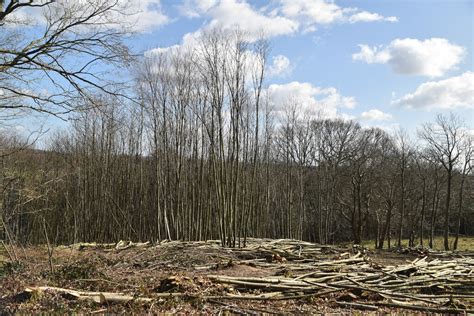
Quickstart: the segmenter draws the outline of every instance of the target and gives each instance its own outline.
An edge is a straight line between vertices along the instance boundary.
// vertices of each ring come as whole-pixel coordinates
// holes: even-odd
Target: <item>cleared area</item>
[[[396,311],[412,311],[442,313],[474,313],[474,252],[468,251],[453,253],[406,248],[395,251],[372,251],[360,246],[327,246],[296,240],[248,239],[246,248],[222,248],[218,241],[193,242],[165,241],[157,244],[124,242],[105,244],[85,243],[56,247],[48,251],[47,247],[15,248],[6,247],[0,272],[0,312],[37,312],[41,311],[102,313],[109,312],[188,312],[252,314],[289,312],[294,313],[337,312],[356,310],[379,312]],[[18,261],[11,260],[15,255]]]

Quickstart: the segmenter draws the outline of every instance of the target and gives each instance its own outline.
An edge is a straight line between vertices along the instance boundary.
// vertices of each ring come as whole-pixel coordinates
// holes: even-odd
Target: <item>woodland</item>
[[[239,30],[208,29],[191,43],[144,54],[135,52],[130,45],[131,30],[120,22],[127,2],[117,0],[43,1],[0,0],[0,313],[35,312],[128,313],[188,312],[246,314],[345,312],[360,310],[386,312],[397,309],[431,313],[472,313],[474,289],[472,247],[474,232],[474,134],[459,114],[446,112],[418,127],[417,133],[366,127],[354,120],[328,115],[324,111],[302,112],[298,98],[276,105],[270,100],[267,81],[271,43],[264,35],[256,37]],[[19,124],[28,127],[29,134],[15,129]]]
[[[1,136],[1,238],[13,243],[45,243],[46,237],[55,244],[68,244],[83,241],[111,242],[119,240],[197,240],[220,239],[223,246],[244,247],[246,237],[293,238],[326,244],[348,241],[372,240],[377,248],[398,246],[407,238],[410,245],[433,246],[434,236],[443,235],[445,249],[456,249],[459,235],[473,235],[474,196],[472,171],[473,157],[473,135],[456,113],[441,115],[420,127],[416,136],[402,130],[389,133],[381,129],[361,127],[356,121],[298,111],[298,100],[288,100],[285,111],[275,111],[268,97],[265,82],[271,43],[263,38],[252,38],[240,31],[210,30],[189,46],[139,57],[125,44],[126,31],[111,23],[120,2],[98,1],[55,6],[53,1],[40,2],[2,1],[1,26],[5,30],[0,37],[0,105],[4,126]],[[9,122],[39,115],[55,117],[69,122],[64,129],[44,135],[40,126],[28,137],[9,131]],[[46,21],[44,34],[22,31],[22,21],[14,13],[40,6]],[[110,75],[119,68],[128,72],[121,82]],[[43,148],[34,148],[40,135],[45,140]]]

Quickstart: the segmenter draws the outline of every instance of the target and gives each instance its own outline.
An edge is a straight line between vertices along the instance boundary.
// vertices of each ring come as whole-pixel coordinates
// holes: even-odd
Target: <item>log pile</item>
[[[275,267],[275,264],[281,264],[287,262],[289,268],[302,269],[305,263],[311,263],[317,261],[326,260],[336,255],[340,257],[350,256],[348,249],[332,245],[322,245],[298,240],[288,239],[266,239],[248,238],[246,244],[246,248],[226,248],[227,252],[240,260],[233,262],[236,264],[246,264],[263,268],[268,267]],[[195,248],[207,251],[211,248],[219,248],[220,242],[215,240],[205,242],[193,243]],[[205,270],[214,267],[213,265],[199,265],[194,268],[200,270]],[[293,264],[299,264],[297,268]],[[364,260],[360,258],[356,261]]]
[[[125,241],[121,240],[116,243],[75,243],[67,247],[78,250],[93,249],[101,249],[105,250],[114,251],[112,250],[119,251],[124,250],[132,248],[145,248],[151,246],[151,242],[139,242]]]
[[[474,257],[474,252],[466,251],[444,251],[436,250],[425,247],[419,245],[415,247],[399,247],[391,249],[392,252],[409,255],[425,256],[442,258],[461,257]]]
[[[474,258],[460,258],[444,261],[438,259],[430,260],[426,257],[415,260],[408,264],[397,266],[382,266],[371,263],[369,259],[362,257],[359,253],[346,259],[319,261],[301,263],[297,262],[287,262],[282,264],[286,270],[296,273],[290,277],[283,277],[277,276],[258,278],[252,277],[234,277],[218,275],[208,275],[213,282],[233,285],[238,294],[229,294],[226,298],[245,300],[278,300],[297,299],[307,297],[324,297],[329,296],[336,297],[335,304],[343,307],[370,310],[376,310],[381,307],[401,308],[429,312],[450,313],[467,312],[472,313],[474,300]],[[255,290],[261,293],[256,295]]]
[[[30,287],[27,291],[45,291],[62,293],[73,299],[84,299],[103,304],[136,302],[151,303],[168,298],[193,299],[238,308],[233,303],[238,304],[251,301],[273,301],[307,299],[321,299],[332,308],[358,309],[372,311],[395,308],[425,312],[444,313],[474,313],[474,258],[470,256],[435,257],[427,256],[395,265],[380,264],[371,259],[371,254],[361,247],[353,248],[344,248],[286,239],[256,239],[248,238],[245,248],[222,248],[218,240],[195,242],[165,241],[157,244],[122,242],[114,244],[88,244],[82,247],[127,253],[121,251],[131,248],[146,248],[136,253],[132,251],[133,257],[131,269],[138,266],[135,261],[142,259],[146,255],[157,260],[156,265],[164,260],[159,257],[167,252],[180,253],[191,249],[200,253],[213,254],[213,258],[223,258],[221,262],[211,262],[205,265],[193,265],[194,270],[204,281],[207,290],[203,291],[196,282],[195,290],[190,291],[185,288],[160,286],[157,291],[144,298],[133,294],[134,289],[127,293],[93,292],[47,287]],[[264,276],[238,274],[239,276],[226,275],[226,268],[246,265],[257,268]],[[145,268],[149,270],[155,265],[151,264]],[[192,276],[186,279],[195,282]],[[216,269],[219,264],[224,268]]]

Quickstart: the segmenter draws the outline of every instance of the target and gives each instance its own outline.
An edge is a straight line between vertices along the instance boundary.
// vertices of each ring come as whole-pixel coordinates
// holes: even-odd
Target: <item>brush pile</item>
[[[430,312],[448,313],[473,312],[474,294],[474,257],[454,257],[449,260],[431,259],[427,257],[418,258],[407,264],[385,266],[372,262],[369,256],[365,256],[359,251],[353,256],[345,249],[293,240],[255,240],[251,239],[247,248],[232,250],[258,258],[239,262],[264,268],[278,265],[279,270],[274,276],[264,277],[234,277],[218,275],[207,275],[214,282],[232,285],[234,293],[229,293],[225,298],[236,300],[281,300],[331,296],[337,298],[334,304],[345,307],[368,310],[376,310],[384,306]]]
[[[334,303],[341,306],[369,310],[377,310],[382,306],[441,313],[473,312],[474,292],[474,260],[470,258],[458,258],[454,260],[444,261],[437,259],[430,261],[425,257],[404,265],[383,267],[372,263],[367,259],[357,254],[346,259],[309,262],[301,263],[297,262],[285,263],[282,268],[290,276],[253,277],[208,276],[214,282],[232,284],[239,294],[229,294],[228,298],[247,300],[274,300],[297,299],[308,297],[322,297],[337,293],[341,294]],[[258,290],[262,294],[251,294]]]
[[[80,278],[57,279],[67,275],[63,272],[72,268],[71,264],[60,267],[54,267],[56,278],[48,277],[32,284],[25,284],[24,291],[12,297],[25,296],[30,303],[32,297],[52,297],[79,302],[88,301],[92,304],[106,306],[105,311],[119,311],[116,306],[145,306],[143,310],[164,311],[171,301],[178,306],[187,306],[173,311],[218,312],[225,310],[238,313],[280,312],[284,310],[294,312],[340,311],[354,310],[379,311],[407,310],[437,313],[474,313],[474,257],[460,255],[441,257],[422,256],[417,257],[387,252],[375,253],[361,247],[344,247],[321,245],[297,240],[247,239],[245,248],[222,248],[218,240],[195,242],[165,241],[157,244],[122,242],[114,244],[81,244],[55,251],[73,254],[77,257],[101,258],[93,262],[98,272],[91,276],[80,274]],[[12,301],[11,306],[22,309]]]

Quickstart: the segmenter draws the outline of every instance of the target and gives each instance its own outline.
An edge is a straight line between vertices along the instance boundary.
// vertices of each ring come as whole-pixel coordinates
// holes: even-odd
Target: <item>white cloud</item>
[[[398,22],[398,18],[393,16],[387,17],[385,17],[377,13],[373,13],[365,11],[361,11],[352,15],[348,18],[350,23],[365,22],[388,21],[386,22]]]
[[[465,131],[468,136],[469,137],[470,137],[474,138],[474,129],[468,129]]]
[[[368,63],[374,63],[389,64],[394,72],[402,74],[417,75],[422,75],[432,77],[442,76],[448,71],[454,69],[462,60],[465,55],[465,48],[451,43],[447,40],[442,38],[434,38],[422,40],[407,38],[405,39],[395,39],[387,47],[370,47],[366,45],[359,45],[360,51],[352,55],[353,60],[362,61]]]
[[[393,101],[392,104],[398,106],[413,108],[421,108],[430,109],[439,108],[443,109],[466,108],[474,108],[474,73],[469,71],[459,76],[453,77],[438,81],[432,81],[421,84],[413,93],[407,94],[401,98]]]
[[[144,52],[144,56],[148,58],[163,57],[172,59],[165,59],[166,63],[170,61],[175,57],[183,57],[188,60],[192,59],[194,64],[206,65],[204,53],[208,47],[208,35],[204,29],[193,33],[189,33],[184,36],[181,44],[164,47],[155,48]],[[261,70],[263,60],[253,48],[251,44],[245,48],[242,57],[243,64],[242,73],[246,84],[252,85],[255,77]],[[217,50],[220,57],[229,65],[233,65],[234,61],[234,49],[238,44],[236,40],[238,39],[233,32],[224,32],[215,34],[220,38]],[[283,76],[291,72],[291,64],[288,57],[281,55],[274,56],[270,65],[266,66],[266,71],[265,75],[270,77]],[[214,39],[212,33],[210,38]]]
[[[232,0],[222,0],[219,4],[209,10],[209,13],[213,19],[209,24],[210,28],[216,27],[224,29],[240,29],[249,33],[250,36],[257,36],[264,35],[270,37],[281,35],[291,34],[297,31],[299,26],[298,22],[282,16],[274,15],[268,15],[255,9],[250,5],[244,1]]]
[[[117,16],[117,19],[121,19],[124,23],[130,23],[134,31],[141,32],[146,32],[166,24],[170,22],[170,19],[162,11],[160,0],[134,0],[132,6],[128,7],[127,12],[123,15]]]
[[[259,35],[263,31],[267,37],[292,34],[299,31],[304,33],[316,31],[318,25],[327,25],[335,23],[349,23],[382,21],[395,22],[399,20],[395,17],[385,17],[377,13],[363,11],[357,8],[348,8],[340,7],[331,0],[276,0],[265,6],[259,7],[252,6],[246,0],[185,0],[182,4],[177,7],[182,15],[190,18],[208,16],[212,19],[208,26],[217,26],[227,29],[239,28],[248,32],[254,36]]]
[[[273,84],[269,86],[267,90],[270,100],[273,105],[275,112],[284,113],[287,108],[295,105],[300,112],[312,116],[316,116],[320,115],[333,118],[339,116],[339,109],[344,108],[353,108],[356,104],[354,97],[347,97],[343,96],[334,88],[323,88],[315,86],[310,83],[294,81],[286,84]]]
[[[126,30],[136,32],[147,32],[164,25],[170,22],[170,18],[162,12],[161,0],[137,0],[132,2],[125,0],[118,0],[116,7],[109,11],[107,15],[104,16],[97,22],[104,23],[112,28],[119,27],[124,27]],[[77,4],[86,7],[86,11],[89,6],[92,10],[94,7],[94,0],[74,0]],[[69,3],[62,0],[58,2]]]
[[[337,114],[337,118],[340,119],[342,119],[346,121],[356,120],[356,116],[349,114],[340,112]]]
[[[390,54],[387,50],[383,50],[379,51],[380,50],[376,47],[372,48],[367,45],[362,44],[358,46],[360,47],[360,52],[352,55],[353,60],[356,60],[363,61],[369,64],[376,63],[384,63],[388,62],[391,58]]]
[[[144,52],[144,57],[150,57],[167,54],[175,53],[196,52],[196,50],[199,46],[201,42],[201,37],[203,34],[202,30],[197,30],[197,31],[190,33],[184,35],[180,44],[171,45],[171,46],[153,48]]]
[[[19,133],[21,133],[26,132],[26,128],[22,125],[15,125],[14,128],[15,131]]]
[[[343,9],[335,4],[335,3],[322,0],[311,1],[303,0],[281,0],[281,10],[284,15],[294,18],[302,18],[306,19],[308,23],[321,24],[328,24],[340,21],[343,19],[344,15]]]
[[[155,55],[159,55],[166,54],[173,51],[179,51],[177,50],[181,49],[182,45],[171,45],[173,46],[164,47],[160,47],[152,49],[149,50],[144,52],[144,56],[147,57],[152,57]]]
[[[178,9],[181,14],[189,18],[196,18],[201,16],[207,12],[213,7],[217,4],[218,0],[184,0],[182,4],[178,6]]]
[[[287,57],[283,55],[277,55],[272,58],[272,63],[268,68],[268,76],[270,77],[283,76],[287,75],[291,72],[292,68],[290,60]]]
[[[361,118],[364,120],[373,121],[383,121],[390,120],[392,119],[392,115],[384,112],[377,109],[370,109],[372,110],[362,112],[361,114]]]
[[[357,8],[344,8],[339,6],[332,1],[324,0],[315,0],[311,1],[305,0],[280,0],[281,6],[280,10],[284,15],[303,22],[305,30],[315,30],[315,25],[326,25],[334,23],[348,23],[385,21],[392,22],[398,22],[397,18],[393,16],[389,17],[385,17],[377,13],[373,13],[365,11],[361,11]]]
[[[381,124],[371,124],[370,121],[368,122],[362,123],[361,126],[366,129],[375,128],[381,129],[382,130],[393,136],[395,136],[398,131],[399,133],[400,129],[400,125],[399,123]]]

